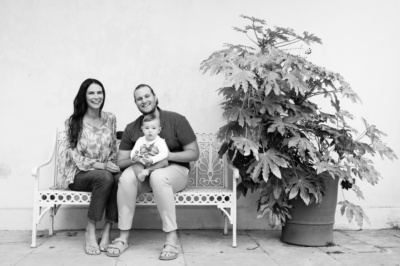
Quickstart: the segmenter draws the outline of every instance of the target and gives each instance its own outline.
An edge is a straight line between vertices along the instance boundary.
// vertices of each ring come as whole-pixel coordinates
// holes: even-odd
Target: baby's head
[[[160,120],[158,117],[153,114],[149,114],[145,116],[144,115],[141,128],[145,136],[147,141],[150,141],[155,139],[161,131]]]

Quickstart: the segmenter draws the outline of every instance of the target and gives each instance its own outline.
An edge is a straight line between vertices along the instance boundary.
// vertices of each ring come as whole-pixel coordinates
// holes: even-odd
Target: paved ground
[[[308,265],[352,265],[396,265],[400,266],[400,230],[393,229],[389,230],[334,231],[334,245],[329,247],[304,247],[289,245],[279,241],[280,231],[256,231],[250,230],[238,231],[238,248],[231,248],[231,235],[224,236],[220,230],[183,230],[179,231],[180,251],[179,257],[175,260],[167,262],[157,260],[165,236],[161,231],[151,230],[135,230],[131,233],[130,246],[119,258],[110,258],[103,254],[96,256],[86,255],[83,250],[84,231],[58,231],[54,236],[38,235],[38,248],[30,248],[30,231],[0,231],[0,265],[13,265],[24,266],[39,265],[43,266],[50,265],[94,265],[98,266],[105,265],[115,266],[128,265],[204,265],[208,266],[217,265],[239,265],[243,266],[258,265]],[[111,236],[117,236],[117,231],[113,231]]]

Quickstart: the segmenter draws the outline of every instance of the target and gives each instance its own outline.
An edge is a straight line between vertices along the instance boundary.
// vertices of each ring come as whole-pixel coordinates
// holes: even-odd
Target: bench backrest
[[[223,159],[220,159],[218,155],[218,151],[220,147],[216,139],[215,134],[205,133],[196,133],[198,143],[200,151],[200,156],[198,160],[190,163],[191,169],[189,176],[189,181],[188,186],[197,187],[228,187],[228,184],[226,174],[226,166]],[[55,152],[56,156],[55,167],[55,176],[54,185],[57,186],[57,182],[62,176],[65,163],[65,152],[67,145],[65,130],[57,133],[56,145]]]

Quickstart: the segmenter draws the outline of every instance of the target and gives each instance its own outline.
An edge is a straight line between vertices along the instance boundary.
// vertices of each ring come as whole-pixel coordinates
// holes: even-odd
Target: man
[[[144,83],[135,88],[134,93],[134,98],[136,106],[143,115],[127,126],[122,137],[118,157],[118,166],[124,171],[120,177],[117,197],[119,216],[118,226],[120,230],[120,237],[114,240],[107,250],[107,255],[112,256],[119,256],[128,246],[129,231],[131,228],[135,209],[136,197],[141,193],[152,190],[154,195],[158,210],[162,219],[163,229],[166,233],[166,241],[163,249],[160,255],[160,260],[169,260],[177,258],[178,253],[177,244],[177,229],[175,209],[174,193],[182,190],[186,187],[188,180],[188,175],[190,168],[189,163],[198,159],[199,155],[199,150],[195,134],[189,123],[184,116],[173,112],[161,110],[158,106],[158,100],[152,88]],[[160,119],[162,129],[160,133],[160,137],[165,139],[169,150],[168,157],[169,166],[153,171],[149,178],[144,182],[139,181],[134,172],[134,165],[130,158],[130,153],[137,139],[144,135],[140,128],[143,120],[143,116],[148,114],[153,114]],[[152,153],[157,154],[157,148]]]

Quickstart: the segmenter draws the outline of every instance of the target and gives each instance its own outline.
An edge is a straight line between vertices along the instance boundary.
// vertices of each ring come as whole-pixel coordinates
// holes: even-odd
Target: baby
[[[168,166],[168,161],[167,159],[169,150],[165,141],[157,135],[161,132],[160,119],[152,114],[144,116],[141,128],[145,136],[139,138],[136,142],[132,151],[131,152],[131,159],[136,165],[135,169],[135,173],[141,182],[143,182],[146,176],[147,176],[154,170]],[[152,157],[149,153],[154,146],[158,149],[159,153],[153,156]]]

